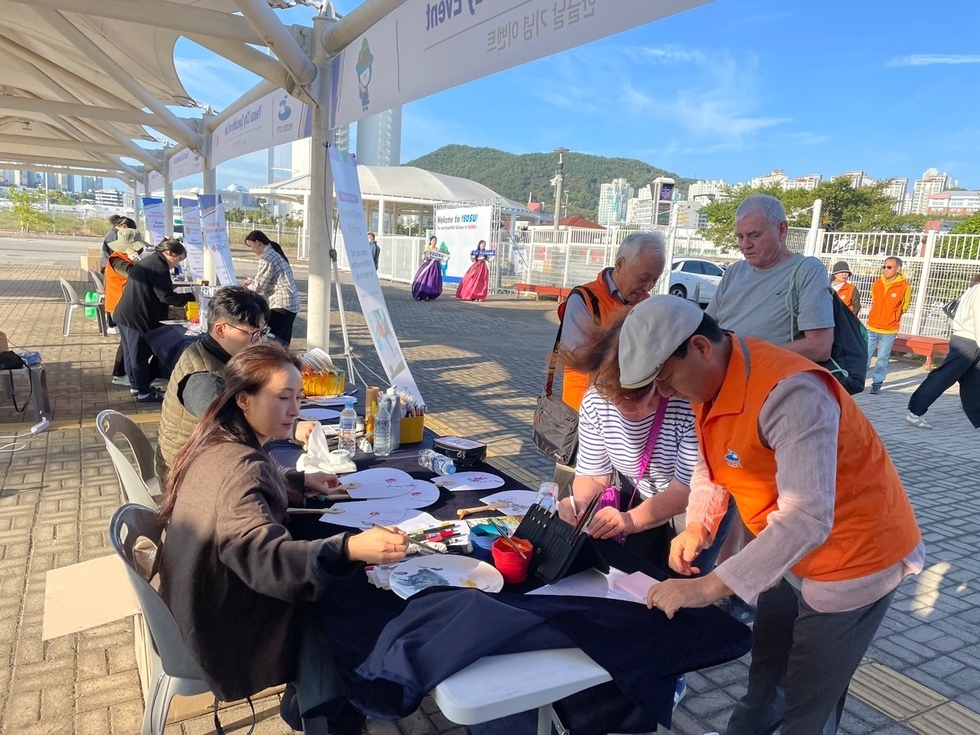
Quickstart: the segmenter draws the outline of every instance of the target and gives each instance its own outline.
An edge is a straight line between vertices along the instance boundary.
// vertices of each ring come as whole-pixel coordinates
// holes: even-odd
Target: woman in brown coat
[[[292,680],[297,670],[297,625],[305,608],[299,604],[323,596],[332,577],[350,572],[352,562],[390,563],[403,557],[408,545],[404,533],[375,528],[355,535],[349,533],[313,541],[294,540],[285,525],[287,496],[281,473],[262,445],[268,440],[287,438],[298,412],[302,383],[297,363],[279,344],[265,343],[244,349],[226,364],[226,391],[211,405],[176,458],[165,483],[165,500],[159,516],[166,529],[160,572],[160,593],[173,613],[185,641],[220,700],[231,701]]]

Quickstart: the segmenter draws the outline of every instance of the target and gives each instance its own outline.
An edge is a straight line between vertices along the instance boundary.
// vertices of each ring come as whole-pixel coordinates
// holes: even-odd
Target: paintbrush
[[[462,519],[469,515],[484,512],[484,511],[497,510],[508,507],[509,503],[505,502],[499,502],[477,507],[458,510],[457,513],[458,518]]]
[[[600,499],[600,494],[596,494],[590,501],[582,515],[579,519],[575,527],[574,532],[577,533],[581,532],[588,524],[591,520]]]
[[[413,543],[417,545],[428,554],[442,554],[443,551],[431,545],[424,541],[410,539],[410,543]],[[399,529],[374,523],[372,523],[372,527],[395,533],[400,533]]]
[[[527,556],[515,542],[511,539],[506,530],[495,518],[489,518],[488,520],[498,532],[501,538],[502,538],[525,560],[527,560]]]

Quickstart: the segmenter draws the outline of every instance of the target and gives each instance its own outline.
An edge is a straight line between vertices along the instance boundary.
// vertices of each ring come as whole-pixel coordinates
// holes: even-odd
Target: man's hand
[[[610,506],[608,506],[597,511],[587,529],[590,536],[602,539],[612,538],[620,534],[629,535],[634,531],[634,523],[629,515]]]
[[[711,540],[707,529],[702,523],[689,523],[687,528],[672,540],[670,554],[668,562],[671,569],[680,574],[687,576],[700,573],[700,569],[690,565],[702,550],[710,546]]]
[[[348,558],[352,561],[358,561],[373,564],[380,564],[391,563],[404,558],[408,548],[408,538],[405,533],[397,529],[375,527],[350,536],[347,543]]]
[[[670,620],[680,608],[698,608],[710,605],[733,593],[714,573],[702,578],[690,580],[669,579],[652,586],[648,591],[647,600],[648,608],[661,610]]]
[[[306,472],[304,475],[304,485],[307,490],[307,496],[323,495],[328,494],[329,489],[335,487],[339,484],[339,480],[336,475],[324,472]]]
[[[294,431],[294,436],[297,442],[304,444],[307,444],[310,436],[314,428],[318,422],[314,421],[298,421],[295,426]]]

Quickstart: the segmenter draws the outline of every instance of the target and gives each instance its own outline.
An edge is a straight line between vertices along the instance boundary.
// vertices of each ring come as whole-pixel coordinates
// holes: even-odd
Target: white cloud
[[[980,55],[972,54],[914,54],[892,58],[887,64],[888,67],[898,67],[940,65],[980,64]]]

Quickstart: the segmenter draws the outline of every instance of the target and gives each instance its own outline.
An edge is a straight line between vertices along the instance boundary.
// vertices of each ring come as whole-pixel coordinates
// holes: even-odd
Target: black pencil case
[[[546,584],[551,584],[565,577],[593,567],[604,573],[609,573],[609,565],[597,549],[592,538],[583,532],[576,532],[575,528],[539,505],[534,503],[530,508],[513,535],[528,541],[534,546],[534,552],[529,564],[529,571]]]

